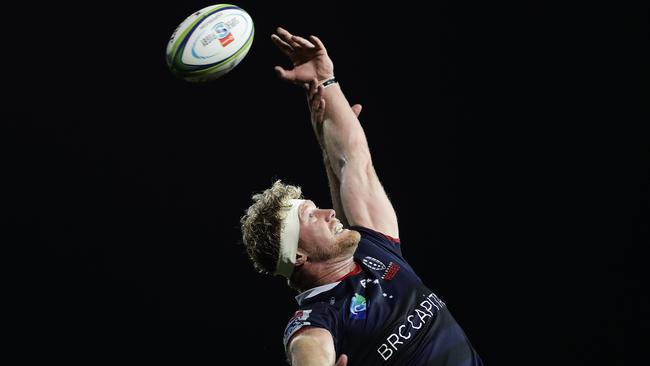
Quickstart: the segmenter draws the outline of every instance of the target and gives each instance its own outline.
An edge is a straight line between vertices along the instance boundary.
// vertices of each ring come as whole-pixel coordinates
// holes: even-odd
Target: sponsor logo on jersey
[[[356,293],[351,299],[350,304],[350,319],[366,319],[366,299],[361,295]]]
[[[393,330],[393,331],[377,349],[377,351],[384,361],[389,359],[407,343],[411,340],[411,337],[419,333],[420,329],[428,325],[437,318],[439,311],[446,305],[433,292],[426,296],[423,295],[423,299],[404,319],[402,323]]]
[[[361,279],[360,282],[361,286],[365,288],[367,284],[379,284],[379,280],[377,279],[371,280],[373,279]]]
[[[362,261],[364,265],[373,270],[378,271],[383,271],[381,278],[383,280],[388,281],[392,280],[400,269],[399,265],[391,261],[387,267],[384,263],[377,259],[369,256],[366,256]]]

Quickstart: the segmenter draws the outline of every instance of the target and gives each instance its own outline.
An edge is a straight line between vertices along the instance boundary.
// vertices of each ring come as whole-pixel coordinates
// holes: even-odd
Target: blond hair
[[[278,180],[271,187],[262,192],[251,196],[254,202],[247,210],[245,215],[240,220],[244,246],[256,269],[262,273],[273,274],[276,269],[279,252],[281,225],[283,216],[282,209],[286,208],[288,200],[302,198],[301,187],[285,184]]]

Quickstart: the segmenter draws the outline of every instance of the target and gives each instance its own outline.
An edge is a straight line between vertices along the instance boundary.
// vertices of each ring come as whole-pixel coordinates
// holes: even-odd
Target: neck
[[[310,269],[310,274],[304,276],[305,278],[304,284],[300,287],[300,291],[304,291],[315,287],[335,282],[355,269],[355,264],[352,256],[345,258],[340,258],[325,262],[313,265]]]

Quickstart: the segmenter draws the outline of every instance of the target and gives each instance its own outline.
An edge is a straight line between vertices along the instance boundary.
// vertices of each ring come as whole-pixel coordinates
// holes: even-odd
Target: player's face
[[[301,248],[307,251],[311,260],[320,261],[342,256],[353,255],[359,240],[359,234],[355,231],[345,229],[336,217],[336,212],[332,209],[319,209],[311,200],[307,200],[299,207],[300,233]]]

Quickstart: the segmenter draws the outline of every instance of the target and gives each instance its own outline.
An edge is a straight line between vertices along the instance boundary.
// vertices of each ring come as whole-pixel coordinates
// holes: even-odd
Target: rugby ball
[[[246,11],[234,5],[228,4],[218,4],[203,8],[186,18],[176,29],[171,36],[166,49],[166,58],[167,64],[172,73],[183,79],[193,82],[202,82],[216,79],[226,74],[239,64],[250,50],[254,36],[254,27],[252,19]]]

